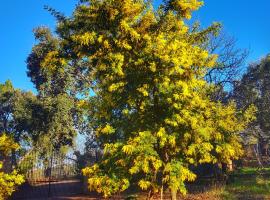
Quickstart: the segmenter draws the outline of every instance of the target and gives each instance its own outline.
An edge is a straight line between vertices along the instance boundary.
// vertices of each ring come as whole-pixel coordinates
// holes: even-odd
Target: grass
[[[198,187],[199,192],[194,191],[190,193],[186,196],[179,196],[179,199],[184,200],[266,200],[270,200],[270,168],[259,169],[257,168],[243,168],[236,171],[229,176],[232,177],[227,185],[223,186],[219,186],[215,185],[207,188],[204,183],[200,183],[200,185],[196,184],[196,188]],[[132,199],[145,200],[147,195],[146,193],[142,193],[137,196],[131,196],[126,199]],[[164,200],[170,199],[170,193],[167,191],[164,195]],[[160,198],[158,194],[154,199],[158,200]],[[200,190],[200,186],[202,186],[203,190]]]
[[[226,186],[218,186],[199,194],[193,194],[195,195],[190,194],[185,198],[182,199],[189,200],[229,200],[265,200],[270,199],[270,168],[259,169],[255,168],[244,168],[234,172],[230,177],[232,177],[229,182]]]
[[[260,199],[270,199],[270,168],[264,168],[260,169],[256,168],[242,168],[231,174],[232,179],[229,184],[228,184],[222,188],[219,189],[220,197],[221,200],[238,200],[238,199],[242,200],[255,199],[253,200]]]
[[[180,200],[265,200],[270,199],[270,180],[269,176],[258,175],[256,169],[243,169],[241,176],[238,170],[238,175],[230,183],[225,186],[214,186],[202,192],[195,193],[191,193],[186,196],[181,196]],[[164,199],[170,199],[170,194],[166,194]],[[136,198],[140,200],[147,198]],[[253,177],[253,172],[256,172]],[[158,197],[155,199],[159,199]]]
[[[239,175],[237,174],[244,175],[249,175],[262,174],[260,173],[265,174],[270,174],[270,168],[258,168],[244,167],[246,168],[242,168],[236,171],[234,174]]]
[[[262,175],[258,175],[253,177],[254,176],[236,178],[233,183],[228,184],[225,188],[223,195],[225,198],[223,199],[269,199],[270,197],[270,179]],[[229,194],[229,197],[226,196],[226,194]]]

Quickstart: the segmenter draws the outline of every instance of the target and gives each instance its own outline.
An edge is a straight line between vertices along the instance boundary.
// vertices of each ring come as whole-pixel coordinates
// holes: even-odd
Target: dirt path
[[[63,197],[65,200],[69,196],[79,195],[83,193],[82,188],[84,187],[83,186],[80,180],[65,180],[67,181],[62,181],[54,182],[50,184],[47,182],[37,182],[31,185],[29,184],[25,184],[21,187],[18,190],[12,197],[11,200],[37,200],[59,198]],[[51,197],[53,198],[48,198]]]

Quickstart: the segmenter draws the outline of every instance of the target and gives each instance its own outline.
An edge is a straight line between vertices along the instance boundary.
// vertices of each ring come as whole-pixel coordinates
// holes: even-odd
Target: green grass
[[[232,183],[226,186],[226,190],[233,193],[238,194],[245,194],[243,193],[253,194],[260,195],[258,194],[270,195],[270,180],[262,177],[260,176],[252,178],[238,178]]]
[[[261,169],[255,168],[244,168],[237,171],[230,176],[234,177],[232,181],[221,190],[221,199],[227,200],[242,199],[269,199],[270,197],[270,178],[269,176],[270,172],[270,168],[265,168]]]
[[[216,188],[214,188],[208,191],[204,194],[202,195],[207,195],[205,199],[222,200],[254,200],[270,199],[270,179],[257,176],[259,177],[245,178],[236,178],[234,182],[222,187]]]
[[[203,199],[224,200],[255,200],[270,199],[270,168],[259,169],[257,168],[244,168],[239,170],[238,170],[231,174],[231,177],[233,177],[226,186],[222,186],[210,189],[203,195],[208,195]]]
[[[246,168],[242,168],[234,172],[235,174],[246,175],[258,174],[261,173],[266,174],[270,174],[270,168],[258,168],[244,167]]]

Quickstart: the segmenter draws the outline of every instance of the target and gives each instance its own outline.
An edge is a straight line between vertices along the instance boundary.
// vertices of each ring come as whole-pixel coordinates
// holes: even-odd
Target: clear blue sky
[[[55,25],[55,20],[48,12],[43,9],[43,5],[49,5],[63,12],[69,16],[77,1],[73,0],[12,0],[14,1],[2,0],[0,7],[0,15],[1,23],[0,38],[1,42],[0,55],[0,83],[10,78],[16,87],[26,90],[33,90],[33,86],[26,74],[26,67],[25,60],[35,42],[32,32],[32,29],[40,25],[45,25],[53,28]],[[214,21],[222,22],[226,30],[226,32],[238,39],[238,46],[242,48],[251,48],[251,53],[248,61],[253,61],[258,59],[270,52],[270,19],[269,15],[270,1],[268,0],[218,0],[205,0],[205,6],[194,15],[195,19],[200,20],[203,26],[208,26]],[[157,5],[161,0],[155,0]]]

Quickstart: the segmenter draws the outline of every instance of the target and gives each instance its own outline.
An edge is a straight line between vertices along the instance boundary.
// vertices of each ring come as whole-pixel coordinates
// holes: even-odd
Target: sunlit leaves
[[[7,154],[11,153],[12,150],[17,150],[19,147],[19,145],[13,141],[14,140],[5,134],[1,134],[0,141],[0,150],[1,154],[7,155]]]
[[[133,150],[134,152],[135,147],[131,145],[127,145],[123,146],[122,150],[125,154],[129,155],[132,154]]]
[[[4,163],[0,162],[0,199],[2,200],[6,199],[15,191],[16,187],[20,185],[24,182],[24,178],[23,176],[18,174],[17,171],[14,170],[14,171],[10,173],[6,173],[2,171],[3,164]],[[17,150],[19,147],[19,145],[15,143],[12,139],[5,134],[2,134],[0,137],[0,153],[3,157],[3,155],[7,155],[13,150]]]
[[[138,183],[139,187],[143,190],[146,190],[150,187],[151,183],[150,181],[140,180]]]
[[[100,129],[100,134],[111,134],[115,132],[115,129],[111,126],[107,124],[106,126]]]
[[[91,45],[95,42],[96,38],[96,33],[94,32],[87,32],[82,35],[75,35],[73,36],[73,40],[77,43],[82,46],[87,46]],[[101,40],[99,37],[99,41]]]
[[[212,101],[209,96],[210,87],[204,79],[206,72],[214,66],[217,58],[202,48],[202,43],[206,41],[207,35],[218,31],[218,27],[214,26],[201,31],[191,31],[186,23],[192,12],[202,6],[202,2],[197,0],[167,0],[158,12],[154,10],[151,1],[134,0],[95,1],[91,0],[79,5],[72,16],[65,21],[65,25],[58,27],[60,44],[64,50],[61,55],[68,60],[76,61],[77,65],[74,65],[74,72],[79,71],[90,79],[89,87],[95,93],[89,102],[90,108],[89,121],[101,147],[104,151],[103,157],[96,165],[86,168],[83,172],[87,176],[90,189],[103,194],[108,197],[127,188],[131,182],[138,185],[141,189],[156,192],[163,186],[175,191],[186,193],[185,182],[194,180],[196,176],[190,169],[191,164],[195,166],[205,163],[228,162],[242,154],[237,133],[244,129],[253,112],[246,114],[237,112],[236,107],[233,103],[226,105]],[[53,63],[55,55],[51,60]],[[70,56],[65,53],[69,52]]]
[[[203,5],[203,3],[202,1],[194,0],[171,0],[171,3],[175,10],[179,12],[180,12],[181,16],[186,18],[189,19],[191,18],[191,12],[198,9]]]

